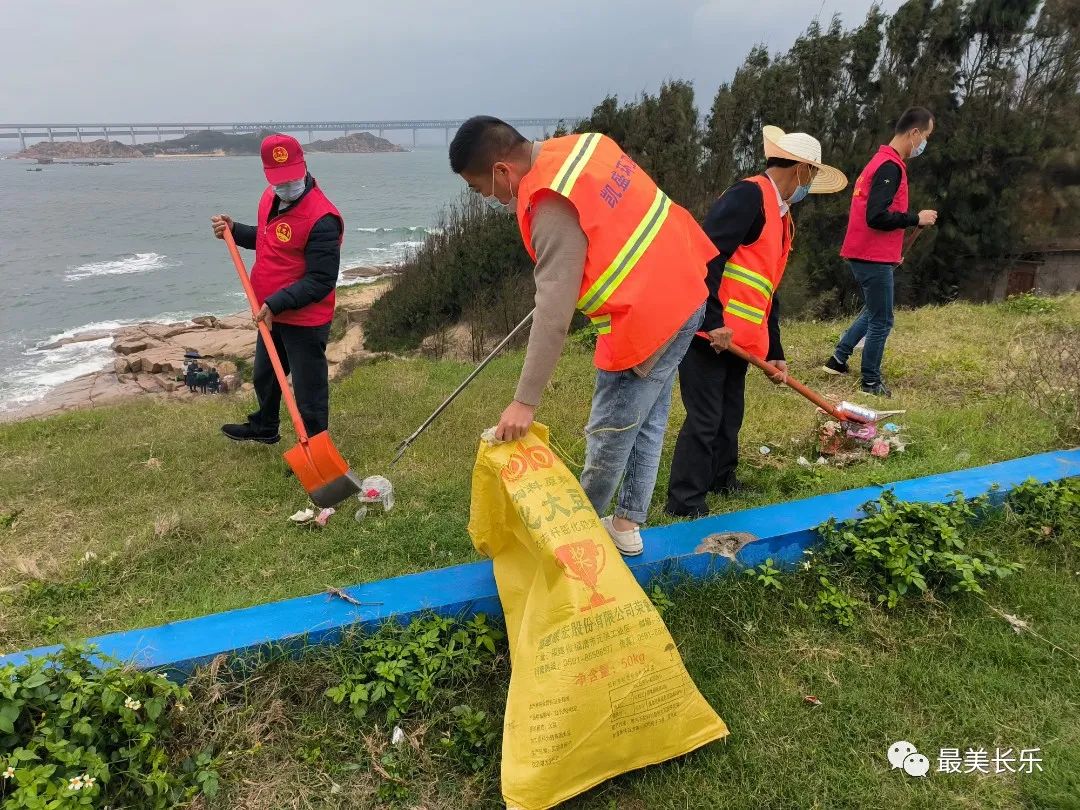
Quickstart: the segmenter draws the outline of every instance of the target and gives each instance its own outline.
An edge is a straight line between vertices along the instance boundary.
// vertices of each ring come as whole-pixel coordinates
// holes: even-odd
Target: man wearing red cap
[[[221,239],[227,226],[238,246],[257,251],[250,280],[261,309],[255,319],[267,324],[286,373],[291,374],[294,393],[306,428],[311,436],[328,429],[328,372],[325,352],[333,316],[344,220],[308,172],[299,141],[289,136],[277,134],[265,138],[260,149],[268,186],[260,200],[257,225],[240,225],[224,214],[212,217],[213,234]],[[260,335],[254,358],[254,384],[259,406],[244,424],[226,424],[221,429],[232,440],[272,444],[281,440],[278,432],[281,391]]]

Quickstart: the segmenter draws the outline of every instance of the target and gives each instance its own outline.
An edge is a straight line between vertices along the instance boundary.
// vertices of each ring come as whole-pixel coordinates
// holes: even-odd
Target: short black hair
[[[457,174],[467,171],[484,171],[499,160],[505,159],[517,146],[527,141],[515,128],[500,119],[490,116],[474,116],[463,123],[455,135],[449,147],[449,156],[452,171]]]
[[[766,169],[771,168],[790,168],[797,165],[800,161],[778,157],[769,157],[766,161]]]
[[[928,108],[915,106],[908,109],[903,113],[897,121],[894,132],[899,135],[906,133],[915,128],[922,130],[927,129],[934,120],[934,115]]]

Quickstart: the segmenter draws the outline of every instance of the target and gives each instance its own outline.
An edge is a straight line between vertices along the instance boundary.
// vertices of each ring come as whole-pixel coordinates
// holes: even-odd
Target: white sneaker
[[[637,556],[643,552],[643,541],[640,534],[640,530],[636,528],[631,530],[622,531],[616,530],[613,526],[613,516],[601,518],[601,522],[621,554],[625,556]]]

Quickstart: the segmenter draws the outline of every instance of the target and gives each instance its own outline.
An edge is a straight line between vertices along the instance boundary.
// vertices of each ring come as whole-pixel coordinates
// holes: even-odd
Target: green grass
[[[683,583],[670,588],[665,618],[697,686],[730,726],[731,736],[686,757],[617,778],[564,806],[570,810],[640,810],[666,808],[862,808],[866,807],[1073,808],[1080,806],[1080,663],[1080,616],[1080,557],[1029,547],[999,517],[981,528],[981,535],[1006,557],[1026,564],[1022,574],[994,586],[985,597],[928,598],[890,612],[864,606],[850,631],[827,625],[796,603],[811,596],[813,583],[801,573],[784,575],[782,592],[764,589],[752,578],[734,574],[706,583]],[[505,658],[483,665],[448,698],[425,713],[399,721],[411,742],[396,750],[389,742],[391,728],[374,717],[359,721],[320,695],[350,667],[350,642],[341,648],[313,648],[300,661],[265,661],[239,679],[230,673],[204,672],[195,684],[200,714],[189,719],[200,738],[222,751],[223,792],[213,807],[373,808],[390,806],[375,793],[387,780],[371,768],[391,751],[400,763],[390,775],[401,780],[398,807],[500,808],[497,756],[475,775],[462,774],[440,756],[439,743],[451,703],[466,703],[500,720],[508,675]],[[961,775],[932,773],[922,781],[890,769],[885,751],[901,738],[916,744],[936,768],[940,748],[1001,750],[1040,749],[1043,771],[1030,774]],[[1038,635],[1016,635],[991,606],[1028,620]],[[808,694],[822,701],[817,708],[804,701]]]
[[[306,501],[294,479],[286,478],[280,453],[290,442],[290,430],[279,447],[234,446],[218,433],[219,424],[243,418],[250,402],[204,397],[190,402],[139,401],[47,419],[0,425],[0,513],[10,516],[0,526],[6,565],[0,568],[0,653],[70,638],[164,622],[475,559],[466,530],[471,469],[480,431],[494,423],[513,390],[522,355],[516,353],[496,361],[391,471],[387,466],[397,442],[409,434],[468,371],[467,363],[399,359],[362,366],[332,389],[331,435],[361,475],[388,474],[396,486],[397,508],[388,516],[354,523],[349,506],[323,530],[295,527],[286,518]],[[1051,421],[1033,412],[1001,383],[1001,361],[1011,336],[1045,328],[1050,317],[1080,323],[1080,296],[1063,297],[1054,316],[1017,312],[1007,307],[960,304],[899,313],[886,358],[886,374],[895,387],[890,407],[908,409],[898,420],[910,444],[906,454],[844,469],[799,467],[793,460],[810,453],[817,418],[811,405],[752,371],[748,387],[741,474],[754,493],[712,502],[718,512],[988,463],[1061,446]],[[571,349],[563,359],[538,413],[571,469],[579,469],[584,453],[583,432],[593,386],[590,356]],[[784,337],[793,373],[831,395],[859,400],[855,378],[831,379],[817,369],[843,327],[842,322],[787,324]],[[683,411],[675,404],[652,517],[659,524],[670,452]],[[765,458],[757,450],[764,442],[777,448]]]
[[[333,387],[331,433],[358,473],[390,475],[399,501],[393,513],[355,523],[348,509],[323,530],[295,527],[286,518],[306,501],[284,470],[279,448],[234,446],[218,434],[218,425],[241,417],[249,403],[217,397],[186,403],[144,401],[0,427],[0,651],[167,621],[475,559],[466,531],[471,468],[480,430],[494,423],[513,390],[521,355],[497,360],[392,471],[386,466],[397,442],[412,431],[469,370],[467,363],[390,360],[363,366]],[[1080,665],[1071,655],[1080,654],[1080,560],[1026,545],[999,520],[984,529],[1001,555],[1028,567],[979,598],[933,599],[890,612],[866,608],[850,630],[838,630],[795,605],[797,595],[811,600],[810,583],[789,575],[780,594],[742,576],[675,585],[665,617],[698,686],[731,727],[731,738],[679,760],[618,778],[566,806],[588,810],[723,807],[1080,808]],[[1049,329],[1058,321],[1080,324],[1080,295],[1057,299],[1054,313],[962,304],[899,313],[885,363],[909,452],[841,469],[797,466],[797,455],[810,455],[817,419],[811,406],[751,373],[740,473],[754,493],[712,503],[718,512],[978,465],[1062,446],[1056,424],[1002,382],[1011,338]],[[199,674],[187,733],[214,746],[220,758],[224,791],[212,807],[381,807],[373,765],[389,752],[389,730],[372,718],[360,722],[321,695],[348,668],[349,647],[312,649],[301,660],[252,663],[238,676],[213,666]],[[439,756],[437,741],[449,704],[403,722],[412,744],[396,752],[402,807],[500,807],[496,762],[474,776],[459,775]],[[884,751],[899,738],[913,742],[934,761],[939,747],[1042,748],[1044,773],[1007,776],[934,775],[919,781],[888,769]],[[571,349],[564,358],[539,413],[572,470],[581,464],[592,379],[589,356]],[[854,379],[833,380],[817,370],[844,323],[791,323],[784,330],[792,372],[830,395],[860,401]],[[501,658],[458,687],[453,698],[501,717],[508,666]],[[1016,635],[989,605],[1031,621],[1040,636]],[[653,512],[656,524],[680,409],[676,405]],[[816,709],[803,701],[809,693],[823,701]]]

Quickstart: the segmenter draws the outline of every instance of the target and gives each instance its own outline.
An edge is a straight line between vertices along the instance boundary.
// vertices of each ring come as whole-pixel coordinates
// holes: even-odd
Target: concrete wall
[[[1011,294],[1033,291],[1043,295],[1055,295],[1080,291],[1080,249],[1041,254],[1030,254],[1023,258],[1008,259],[990,264],[980,265],[978,271],[960,286],[959,294],[962,299],[983,302],[1001,301]]]

